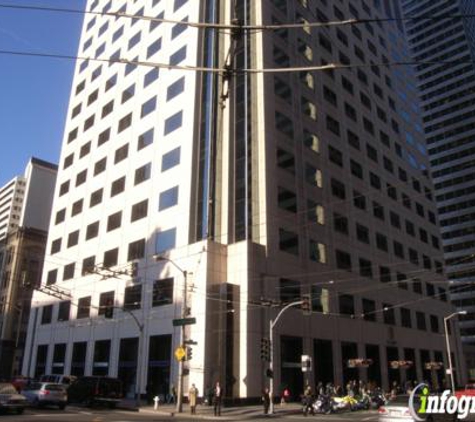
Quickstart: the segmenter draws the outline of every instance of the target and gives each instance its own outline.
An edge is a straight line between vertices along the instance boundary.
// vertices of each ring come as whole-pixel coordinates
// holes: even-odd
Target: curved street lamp
[[[454,381],[453,370],[451,354],[449,337],[448,332],[448,320],[458,315],[466,315],[467,311],[466,310],[462,310],[462,311],[455,312],[445,317],[444,318],[444,322],[445,336],[447,352],[449,367],[451,383],[451,387],[452,393],[455,393],[455,385]]]

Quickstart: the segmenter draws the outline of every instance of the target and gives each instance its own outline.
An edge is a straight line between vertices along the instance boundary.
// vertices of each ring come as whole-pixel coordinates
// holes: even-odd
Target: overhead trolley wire
[[[402,22],[418,20],[430,20],[435,21],[449,19],[467,19],[474,18],[475,14],[457,14],[430,16],[382,17],[384,18],[371,18],[365,19],[353,18],[340,20],[313,22],[290,23],[257,25],[247,25],[234,23],[228,24],[223,24],[200,22],[185,22],[180,20],[176,20],[142,15],[129,14],[121,11],[112,12],[106,11],[92,11],[64,8],[22,5],[0,4],[0,8],[9,9],[38,11],[90,15],[106,16],[115,18],[122,17],[133,19],[190,26],[201,29],[210,29],[227,30],[240,29],[248,31],[263,31],[268,30],[272,31],[284,29],[293,29],[314,28],[363,24],[382,22]]]

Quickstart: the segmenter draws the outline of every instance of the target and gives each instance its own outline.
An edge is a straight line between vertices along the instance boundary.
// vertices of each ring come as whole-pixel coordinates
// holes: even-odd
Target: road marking
[[[71,413],[70,414],[64,413],[59,414],[59,413],[57,414],[33,414],[30,416],[39,417],[56,417],[73,416],[77,416],[77,414]]]
[[[362,421],[367,421],[374,420],[378,419],[378,416],[371,416],[369,417],[363,418]]]

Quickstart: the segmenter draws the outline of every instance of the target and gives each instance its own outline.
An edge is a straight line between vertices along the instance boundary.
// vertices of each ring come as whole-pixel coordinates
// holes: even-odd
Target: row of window
[[[279,250],[296,256],[300,255],[301,244],[298,234],[280,227],[279,232]],[[434,266],[436,273],[443,273],[443,264],[436,260],[432,261],[430,257],[421,253],[410,247],[408,249],[408,261],[415,265],[422,265],[423,269],[432,270]],[[326,245],[310,239],[308,243],[309,259],[322,263],[327,263]],[[343,250],[335,249],[335,264],[338,269],[349,271],[353,271],[353,267],[351,254]],[[367,277],[373,277],[372,262],[360,258],[359,263],[360,271],[360,275]],[[378,249],[389,252],[388,242],[386,236],[380,233],[376,233],[375,239]],[[380,282],[388,282],[392,280],[391,270],[388,267],[380,266]],[[369,241],[369,235],[367,230],[364,226],[360,225],[356,227],[357,233],[361,241]],[[395,255],[405,260],[404,248],[400,242],[394,242],[393,246]]]
[[[91,296],[83,297],[78,299],[75,315],[76,319],[88,318],[94,315],[93,309],[97,309],[97,316],[103,316],[106,318],[113,318],[115,311],[124,309],[129,310],[140,309],[143,305],[143,300],[146,300],[146,295],[143,295],[142,286],[141,284],[125,287],[123,303],[120,307],[116,303],[114,291],[105,292],[100,294],[98,306],[93,306],[91,300]],[[167,305],[173,303],[173,296],[174,282],[173,278],[154,280],[151,301],[151,306],[155,307]],[[49,324],[53,322],[53,317],[54,307],[57,307],[56,319],[58,322],[69,321],[72,317],[71,313],[72,301],[63,301],[55,305],[51,304],[42,307],[41,324]]]
[[[176,245],[176,227],[170,229],[161,231],[156,233],[155,244],[155,253],[159,254],[174,248]],[[146,245],[145,239],[139,239],[128,244],[127,261],[134,261],[145,257]],[[119,247],[104,252],[103,258],[100,264],[106,268],[112,267],[118,265],[119,261]],[[96,257],[94,255],[83,259],[81,274],[84,276],[94,270],[96,263]],[[72,280],[75,276],[76,272],[76,261],[63,266],[62,281]],[[46,285],[55,284],[58,280],[58,269],[52,269],[47,274]],[[88,226],[87,231],[88,236],[98,236],[99,223],[97,222]],[[71,233],[68,239],[68,243],[70,240],[76,243],[79,236],[79,231]],[[56,249],[58,243],[61,248],[61,237],[52,243]],[[117,224],[114,219],[110,224]]]

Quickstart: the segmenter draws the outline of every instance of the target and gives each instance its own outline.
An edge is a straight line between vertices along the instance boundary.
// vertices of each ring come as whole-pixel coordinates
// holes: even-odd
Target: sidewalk
[[[183,404],[183,413],[180,413],[180,418],[198,419],[205,420],[223,420],[227,421],[250,420],[263,417],[263,406],[252,405],[254,406],[222,407],[221,412],[221,416],[214,416],[214,410],[212,406],[201,405],[197,406],[195,415],[190,415],[190,410],[188,404]],[[119,408],[125,410],[138,411],[143,414],[167,416],[175,416],[175,406],[172,404],[164,404],[159,406],[155,411],[153,405],[145,405],[137,409],[134,401],[123,401]],[[274,415],[268,415],[269,418],[284,416],[292,414],[299,414],[301,411],[301,405],[298,403],[290,403],[284,406],[275,405],[274,410]]]

